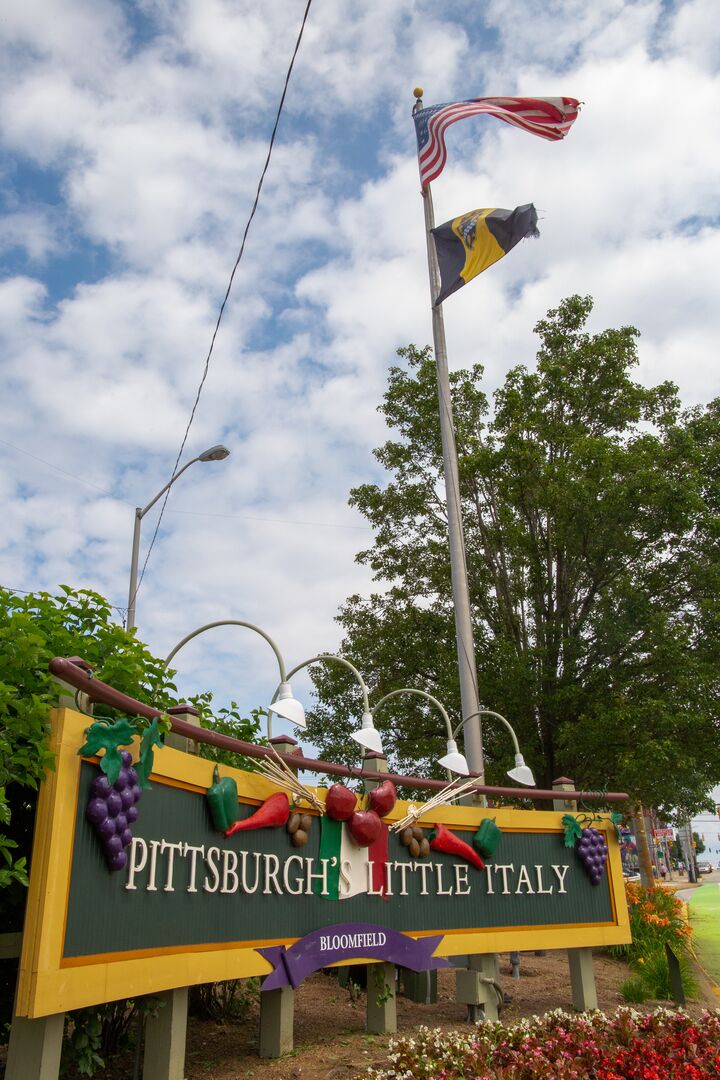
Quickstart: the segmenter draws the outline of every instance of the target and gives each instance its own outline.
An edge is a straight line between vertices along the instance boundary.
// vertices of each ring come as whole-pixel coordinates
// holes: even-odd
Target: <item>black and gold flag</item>
[[[435,301],[435,307],[461,287],[501,258],[524,237],[538,237],[536,209],[533,204],[525,204],[512,210],[495,208],[478,209],[447,222],[433,229],[441,282],[440,292]]]

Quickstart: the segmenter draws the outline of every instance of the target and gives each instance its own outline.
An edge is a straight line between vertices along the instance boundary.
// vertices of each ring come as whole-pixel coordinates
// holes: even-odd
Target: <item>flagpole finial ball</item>
[[[414,98],[418,99],[422,98],[424,93],[423,88],[418,86],[414,88],[413,92]]]

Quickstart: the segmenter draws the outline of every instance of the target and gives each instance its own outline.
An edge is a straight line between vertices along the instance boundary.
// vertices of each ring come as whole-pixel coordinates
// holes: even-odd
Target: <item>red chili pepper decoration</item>
[[[437,824],[430,836],[430,849],[456,856],[469,862],[479,870],[485,869],[485,864],[482,858],[475,852],[471,846],[457,837],[442,824]]]
[[[261,804],[255,812],[249,817],[235,822],[225,833],[225,837],[231,837],[237,832],[269,827],[278,827],[286,824],[290,813],[290,804],[287,795],[283,792],[276,792]]]

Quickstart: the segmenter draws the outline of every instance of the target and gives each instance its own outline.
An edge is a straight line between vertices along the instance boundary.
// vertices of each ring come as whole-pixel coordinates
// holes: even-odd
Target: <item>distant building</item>
[[[705,844],[705,851],[699,856],[700,860],[710,861],[714,866],[720,865],[720,816],[717,811],[720,807],[720,786],[713,790],[711,797],[716,809],[714,813],[705,813],[692,819],[692,832],[698,834]]]

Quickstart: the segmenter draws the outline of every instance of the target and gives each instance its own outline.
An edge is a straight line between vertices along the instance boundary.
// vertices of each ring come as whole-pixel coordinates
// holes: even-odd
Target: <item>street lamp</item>
[[[272,638],[261,628],[247,621],[230,619],[212,622],[199,627],[183,638],[171,651],[165,659],[165,664],[169,665],[171,661],[184,645],[196,637],[210,629],[221,626],[239,626],[250,629],[262,637],[272,648],[277,660],[280,674],[280,682],[268,711],[268,732],[269,738],[271,731],[269,715],[270,709],[300,727],[305,727],[305,716],[302,704],[294,698],[287,675],[284,661],[278,647]]]
[[[404,688],[388,693],[375,704],[375,712],[390,699],[403,694],[409,694],[419,696],[431,702],[441,713],[445,721],[448,735],[447,744],[447,754],[437,761],[439,765],[447,770],[462,775],[468,775],[470,770],[465,756],[459,752],[450,720],[447,711],[439,700],[427,692],[416,688]]]
[[[514,729],[504,716],[490,709],[482,709],[473,713],[462,721],[452,734],[456,736],[460,729],[474,718],[484,715],[492,716],[501,721],[508,729],[512,737],[515,750],[515,768],[508,771],[507,775],[518,783],[528,786],[537,786],[532,771],[525,763],[524,758],[520,751],[518,741]]]
[[[363,711],[361,721],[361,727],[358,731],[351,733],[351,737],[365,748],[382,754],[382,744],[380,735],[374,727],[373,717],[370,711],[367,686],[362,676],[356,667],[344,657],[333,654],[321,654],[297,665],[288,673],[288,679],[303,668],[320,661],[330,661],[340,663],[352,672],[360,687],[363,701]],[[270,712],[277,712],[283,715],[277,704],[282,698],[280,686],[274,695],[268,711],[268,738],[272,737],[271,732]]]
[[[190,466],[197,462],[207,462],[223,460],[229,456],[230,452],[224,445],[216,444],[188,462],[174,474],[168,482],[144,508],[136,507],[132,549],[127,620],[127,630],[132,630],[136,625],[135,615],[136,609],[136,596],[138,589],[137,581],[141,525],[142,519],[162,496]]]

